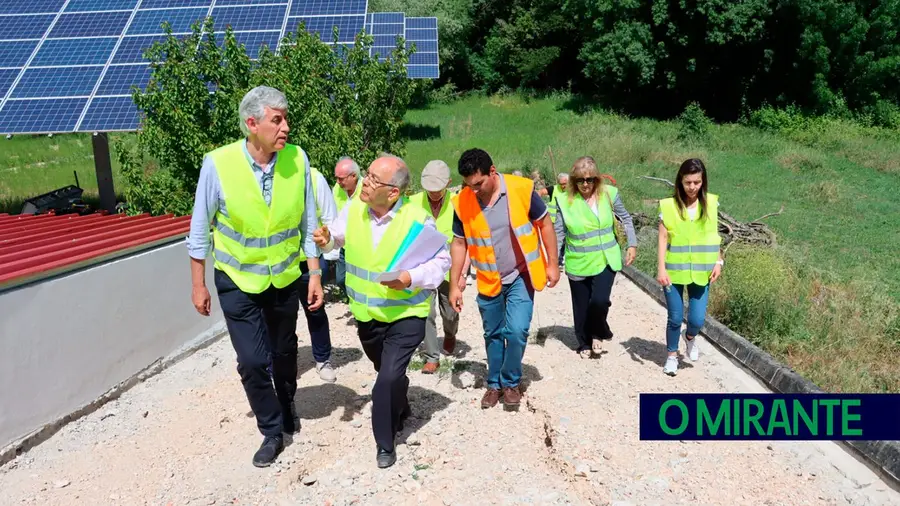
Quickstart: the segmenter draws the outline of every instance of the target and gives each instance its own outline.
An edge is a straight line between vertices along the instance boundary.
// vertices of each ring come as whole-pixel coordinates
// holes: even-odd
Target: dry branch
[[[657,181],[665,183],[669,186],[674,188],[675,184],[670,181],[666,179],[648,176],[640,176],[640,177],[645,179]]]

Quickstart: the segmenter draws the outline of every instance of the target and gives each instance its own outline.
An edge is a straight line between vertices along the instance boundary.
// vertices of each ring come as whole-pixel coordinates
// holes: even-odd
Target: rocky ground
[[[704,345],[700,363],[684,365],[675,379],[662,374],[665,310],[621,275],[616,282],[610,322],[616,337],[599,359],[581,359],[572,351],[571,308],[567,281],[538,296],[534,321],[535,337],[526,352],[527,395],[519,412],[479,409],[485,355],[473,286],[467,292],[457,352],[436,376],[410,371],[412,415],[402,436],[397,465],[387,470],[377,470],[370,426],[370,390],[376,374],[359,347],[346,305],[329,306],[338,383],[324,385],[316,374],[303,318],[299,322],[301,374],[297,402],[304,426],[273,467],[258,470],[249,462],[260,441],[238,378],[229,340],[223,339],[141,384],[95,413],[69,424],[48,441],[0,469],[1,504],[179,505],[248,504],[368,505],[597,504],[900,505],[900,495],[833,443],[731,442],[646,442],[638,438],[638,394],[642,392],[756,392],[761,386],[709,345]]]

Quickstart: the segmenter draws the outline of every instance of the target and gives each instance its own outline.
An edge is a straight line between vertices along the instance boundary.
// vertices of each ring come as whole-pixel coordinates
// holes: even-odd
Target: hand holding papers
[[[447,242],[447,237],[433,228],[426,228],[417,223],[408,233],[402,242],[398,250],[385,272],[376,277],[376,281],[388,286],[402,277],[409,278],[408,271],[426,262],[435,256]],[[408,273],[403,276],[404,271]]]

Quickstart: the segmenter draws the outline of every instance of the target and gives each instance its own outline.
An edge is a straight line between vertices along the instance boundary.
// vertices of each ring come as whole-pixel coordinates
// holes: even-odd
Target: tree
[[[132,139],[121,142],[117,150],[124,175],[128,183],[126,194],[130,212],[189,214],[204,154],[215,148],[242,137],[239,124],[238,105],[246,92],[258,85],[272,86],[284,92],[288,100],[289,141],[307,150],[312,167],[320,168],[327,179],[333,183],[332,168],[340,156],[350,156],[365,167],[382,152],[405,156],[405,142],[399,131],[412,94],[413,83],[406,75],[405,65],[410,53],[401,39],[389,60],[381,63],[367,55],[373,39],[369,35],[358,36],[352,46],[337,45],[337,30],[332,34],[335,46],[327,45],[300,25],[294,34],[287,34],[276,51],[261,46],[254,62],[243,45],[239,45],[230,29],[224,35],[215,35],[213,21],[209,19],[202,24],[195,24],[191,35],[178,39],[166,26],[168,38],[149,49],[146,56],[151,62],[152,75],[146,91],[133,90],[133,99],[143,117],[141,127]]]

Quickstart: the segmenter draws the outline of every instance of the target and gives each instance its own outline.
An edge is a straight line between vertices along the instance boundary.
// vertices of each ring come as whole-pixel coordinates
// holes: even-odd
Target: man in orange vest
[[[494,407],[501,398],[507,407],[517,407],[521,400],[520,382],[522,374],[522,361],[532,319],[534,292],[543,290],[545,286],[555,287],[559,279],[557,236],[547,215],[547,207],[535,191],[532,179],[498,173],[489,154],[480,149],[471,149],[463,153],[458,163],[458,170],[466,186],[453,200],[454,208],[451,278],[458,280],[468,255],[476,272],[478,295],[476,299],[483,321],[488,367],[486,382],[487,390],[481,401],[482,408]],[[450,303],[459,312],[462,308],[462,290],[456,283],[450,283]]]

